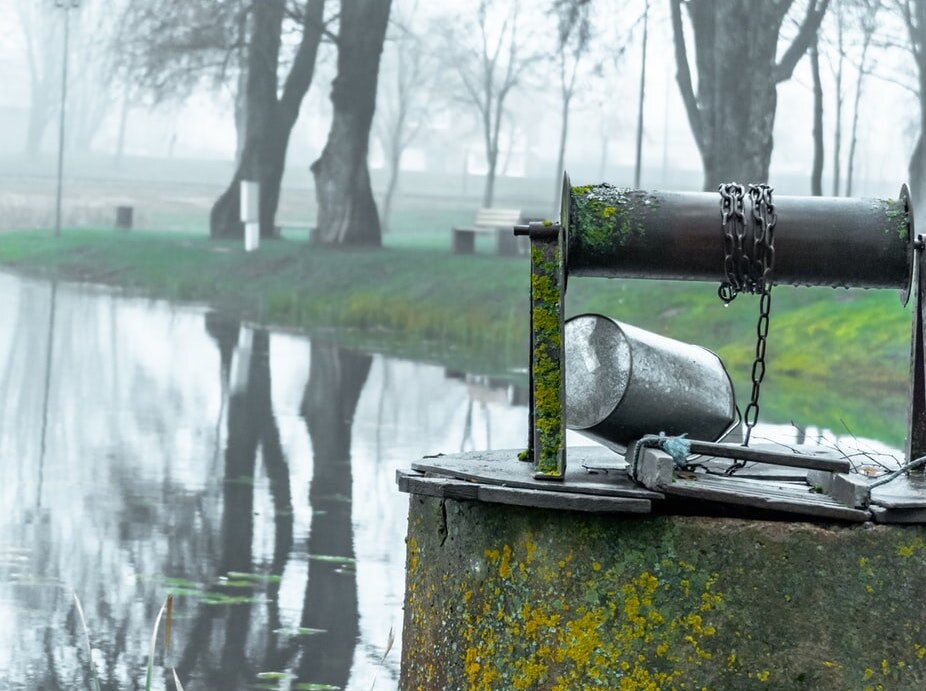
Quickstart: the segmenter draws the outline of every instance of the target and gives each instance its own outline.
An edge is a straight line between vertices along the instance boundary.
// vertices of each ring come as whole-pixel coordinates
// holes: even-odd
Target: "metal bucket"
[[[627,444],[647,434],[687,435],[691,439],[716,442],[735,426],[737,415],[733,385],[720,359],[708,349],[667,338],[594,313],[572,317],[565,324],[565,359],[566,421],[568,427],[621,452],[625,450]]]

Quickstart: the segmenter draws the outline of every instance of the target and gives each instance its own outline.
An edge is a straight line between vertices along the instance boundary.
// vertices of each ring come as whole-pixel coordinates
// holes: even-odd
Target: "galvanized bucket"
[[[717,441],[728,433],[738,421],[733,385],[720,359],[708,349],[667,338],[594,313],[572,317],[565,324],[566,426],[623,453],[628,443],[648,434],[686,435],[694,440]]]

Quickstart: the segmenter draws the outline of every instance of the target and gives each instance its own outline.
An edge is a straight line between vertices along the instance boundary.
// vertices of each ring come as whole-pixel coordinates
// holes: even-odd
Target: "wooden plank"
[[[887,524],[926,524],[926,509],[921,508],[907,509],[889,509],[881,506],[871,505],[869,509],[875,522]]]
[[[533,465],[517,460],[517,450],[477,452],[423,459],[412,464],[412,469],[421,472],[480,482],[489,485],[513,487],[589,495],[630,497],[646,499],[660,499],[663,495],[638,486],[627,474],[627,466],[623,459],[608,450],[598,447],[570,449],[570,463],[566,470],[565,479],[555,484],[533,478]]]
[[[494,486],[442,477],[429,477],[397,470],[396,478],[400,491],[413,494],[460,500],[470,500],[551,510],[566,510],[599,513],[630,513],[641,514],[650,512],[651,504],[648,499],[608,496],[592,496],[566,492]]]
[[[877,487],[871,490],[870,503],[892,509],[905,509],[926,508],[926,477],[918,472],[913,474],[900,476],[886,484]]]
[[[478,499],[479,488],[477,484],[447,479],[439,481],[414,473],[409,473],[399,470],[396,474],[397,485],[400,491],[411,494],[417,494],[442,498],[449,498],[461,500],[474,500]]]
[[[671,485],[661,488],[667,495],[678,496],[796,514],[856,522],[866,522],[870,516],[869,512],[843,506],[829,497],[809,492],[806,487],[802,488],[787,484],[761,483],[771,485],[766,488],[757,488],[743,485],[743,481],[733,477],[717,477],[699,473],[697,479],[685,479],[677,478]]]
[[[495,487],[487,485],[479,485],[479,500],[483,501],[554,510],[568,510],[599,513],[603,512],[616,513],[650,513],[652,503],[647,499],[614,496],[584,495],[566,492],[505,487]]]

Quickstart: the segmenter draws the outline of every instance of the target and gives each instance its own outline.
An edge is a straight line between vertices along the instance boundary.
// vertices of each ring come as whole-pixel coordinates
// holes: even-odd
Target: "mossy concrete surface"
[[[638,518],[544,511],[412,495],[410,504],[401,689],[728,689],[738,691],[750,689],[926,689],[926,528],[917,526],[848,527],[719,518],[650,516]]]

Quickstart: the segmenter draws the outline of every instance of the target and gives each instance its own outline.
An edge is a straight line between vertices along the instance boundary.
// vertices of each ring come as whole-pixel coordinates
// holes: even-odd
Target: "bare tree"
[[[694,89],[687,51],[680,0],[670,0],[678,83],[692,132],[702,157],[705,190],[713,189],[723,181],[763,182],[767,180],[773,144],[772,136],[777,103],[777,84],[790,78],[797,63],[813,42],[830,0],[809,0],[806,14],[794,39],[776,62],[780,29],[793,1],[759,2],[752,0],[689,0],[685,3],[691,23],[697,74],[697,96]]]
[[[111,47],[112,52],[121,56],[116,68],[124,88],[119,140],[124,137],[124,123],[128,113],[130,101],[142,101],[144,97],[156,105],[182,102],[193,93],[204,88],[217,90],[229,87],[235,104],[235,118],[237,138],[236,164],[240,162],[246,131],[245,101],[247,77],[247,49],[251,23],[251,0],[126,0],[125,17]],[[117,158],[120,146],[117,141]]]
[[[391,35],[387,35],[387,44],[392,48],[384,53],[383,59],[389,63],[390,71],[387,79],[380,79],[376,113],[376,134],[384,150],[388,174],[388,180],[380,212],[382,232],[388,232],[392,206],[399,179],[403,154],[418,135],[434,104],[431,86],[437,74],[430,55],[421,36],[414,29],[412,23],[418,9],[417,0],[407,9],[400,12],[393,11]]]
[[[98,1],[85,1],[78,10],[70,12],[71,30],[71,59],[81,67],[70,72],[68,90],[68,123],[66,149],[83,152],[89,149],[112,104],[114,89],[112,74],[113,53],[109,48],[109,38],[115,33],[121,13],[118,4],[108,4]],[[60,107],[62,52],[61,30],[64,11],[56,11],[53,3],[16,3],[30,83],[30,108],[24,150],[27,155],[33,156],[38,153],[47,128]]]
[[[24,152],[29,156],[35,156],[39,151],[46,128],[53,118],[56,108],[61,56],[59,47],[61,43],[58,33],[58,22],[51,22],[52,14],[48,7],[37,3],[16,3],[15,6],[23,37],[23,47],[26,54],[30,89],[29,111],[26,138],[24,144]],[[41,27],[51,25],[51,31],[41,32]]]
[[[861,48],[857,68],[849,151],[847,163],[846,184],[845,196],[852,196],[855,153],[856,152],[860,102],[863,89],[863,82],[870,70],[868,63],[870,50],[875,33],[878,27],[877,19],[881,6],[880,0],[857,0],[855,7],[856,21],[861,40]]]
[[[557,22],[557,34],[558,38],[555,62],[558,69],[561,112],[561,124],[555,180],[555,194],[556,204],[554,208],[558,208],[561,191],[571,106],[575,92],[580,66],[588,53],[591,34],[590,3],[571,0],[555,0],[554,6]]]
[[[527,36],[519,30],[519,0],[502,3],[491,0],[480,0],[476,12],[475,21],[462,19],[454,24],[447,37],[452,69],[456,72],[462,87],[462,100],[473,109],[478,119],[486,157],[487,171],[482,206],[491,207],[494,200],[496,175],[498,170],[501,130],[506,114],[506,100],[521,82],[528,68],[540,56],[527,50]]]

